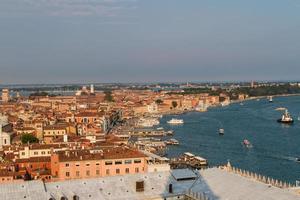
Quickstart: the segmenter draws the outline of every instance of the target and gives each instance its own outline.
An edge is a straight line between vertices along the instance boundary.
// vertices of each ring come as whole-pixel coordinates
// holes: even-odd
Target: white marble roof
[[[158,172],[120,176],[75,180],[46,183],[44,187],[43,181],[34,181],[11,184],[0,184],[0,200],[19,200],[23,199],[30,200],[49,200],[51,197],[55,200],[60,200],[62,196],[72,200],[74,195],[80,196],[79,199],[96,200],[102,199],[106,200],[139,200],[159,198],[176,195],[184,194],[189,190],[196,192],[200,192],[204,193],[212,199],[225,200],[300,200],[300,197],[286,189],[281,189],[274,187],[270,187],[266,184],[261,183],[235,174],[226,172],[216,168],[201,171],[199,176],[195,180],[183,181],[177,181],[174,178],[174,172],[178,175],[187,173],[187,170],[175,170],[168,172]],[[144,180],[145,192],[136,192],[136,181]],[[168,189],[170,182],[173,186],[173,194],[168,193]]]

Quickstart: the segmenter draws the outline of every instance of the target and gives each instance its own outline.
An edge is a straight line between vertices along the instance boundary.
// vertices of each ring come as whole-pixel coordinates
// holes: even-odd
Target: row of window
[[[119,165],[123,164],[123,161],[122,160],[118,160],[114,162],[115,165]],[[126,160],[125,159],[124,164],[132,164],[132,160]],[[105,165],[113,165],[113,161],[107,161],[106,160]],[[136,165],[137,164],[141,163],[141,160],[139,159],[137,159],[133,161]],[[68,167],[71,165],[68,163],[66,163],[65,166]],[[76,163],[76,167],[79,167],[80,166],[79,162],[77,165]],[[89,166],[90,166],[90,163],[87,163],[84,165]],[[101,164],[99,163],[94,164],[97,166],[98,166]]]
[[[106,175],[110,175],[111,174],[111,170],[110,169],[106,169]],[[80,175],[80,171],[76,171],[75,174],[76,177],[79,177]],[[129,174],[130,173],[130,169],[128,168],[126,168],[125,171],[126,174]],[[85,173],[86,176],[90,176],[90,170],[87,170]],[[140,171],[140,170],[137,166],[135,169],[135,173],[139,173]],[[120,174],[121,173],[120,169],[116,169],[115,172],[116,174]],[[100,170],[96,170],[95,173],[96,171],[96,175],[100,175]],[[70,172],[66,172],[66,177],[70,177]]]
[[[45,155],[47,154],[45,153],[50,154],[50,151],[45,152],[47,151],[41,151],[41,155]],[[34,151],[33,154],[35,155],[39,155],[39,151]],[[26,153],[24,152],[22,152],[21,155],[25,156]]]
[[[66,163],[65,166],[68,167],[71,165],[68,163]],[[86,163],[87,168],[89,165],[90,167],[90,163]],[[96,163],[96,166],[99,166],[100,164],[101,163]],[[81,164],[76,164],[76,167],[79,167],[80,165]]]
[[[115,161],[114,164],[117,165],[123,164],[122,160],[117,160],[119,161]],[[124,164],[132,164],[132,160],[126,160],[125,159]],[[113,165],[113,162],[111,161],[107,161],[106,160],[105,165]],[[141,160],[139,159],[137,159],[133,161],[135,164],[141,163]]]
[[[65,134],[67,132],[64,131],[60,131],[62,132],[58,131],[57,132],[53,131],[52,132],[50,131],[46,132],[45,130],[45,134],[48,135],[56,135],[57,134],[58,136],[61,132],[61,134]]]
[[[75,174],[76,172],[76,177],[79,177],[80,175],[80,171],[76,171]],[[90,170],[87,170],[86,172],[86,176],[90,176]],[[100,170],[96,170],[96,175],[100,175]],[[66,172],[66,177],[70,177],[70,172]]]

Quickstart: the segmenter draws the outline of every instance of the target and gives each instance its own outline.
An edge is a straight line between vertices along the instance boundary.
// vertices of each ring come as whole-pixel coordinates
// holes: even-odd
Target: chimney
[[[137,181],[136,184],[136,192],[144,192],[144,181]]]
[[[173,193],[173,185],[171,184],[169,184],[169,193]]]

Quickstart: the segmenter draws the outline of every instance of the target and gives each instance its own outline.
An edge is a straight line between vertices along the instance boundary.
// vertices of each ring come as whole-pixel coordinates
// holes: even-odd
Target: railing
[[[235,167],[227,166],[223,166],[225,167],[219,167],[219,168],[227,171],[233,173],[237,174],[241,176],[249,178],[263,183],[271,185],[275,187],[282,188],[289,188],[296,187],[296,185],[276,179],[252,172],[245,170],[240,169]]]
[[[192,190],[188,190],[186,193],[186,196],[193,199],[194,200],[214,200],[215,198],[209,196],[202,192],[193,192]]]

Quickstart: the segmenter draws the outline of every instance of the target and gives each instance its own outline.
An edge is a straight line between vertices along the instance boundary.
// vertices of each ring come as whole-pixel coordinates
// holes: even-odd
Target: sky
[[[0,0],[0,84],[64,83],[111,82],[150,82],[225,81],[275,80],[300,80],[300,0],[149,0]]]

